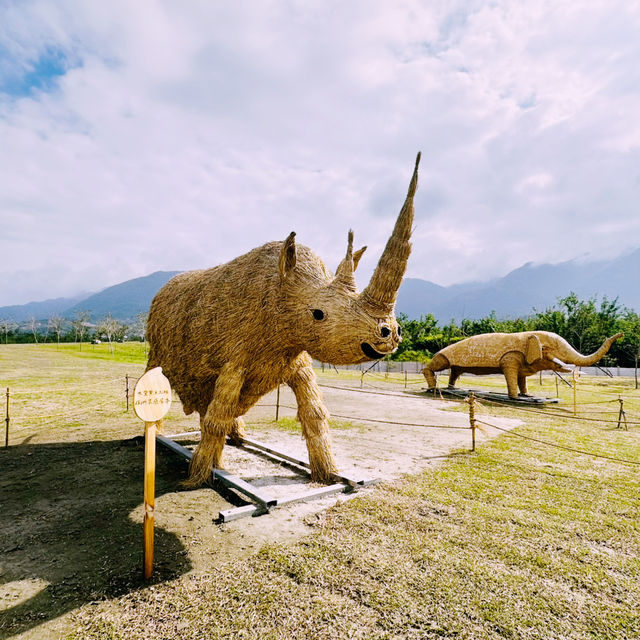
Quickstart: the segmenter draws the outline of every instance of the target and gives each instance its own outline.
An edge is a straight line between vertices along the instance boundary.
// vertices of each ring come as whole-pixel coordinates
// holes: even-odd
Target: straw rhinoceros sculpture
[[[337,470],[331,448],[328,417],[312,366],[312,358],[331,364],[352,364],[378,359],[396,350],[402,336],[393,311],[411,249],[410,238],[414,214],[413,200],[417,185],[418,154],[408,193],[393,230],[368,286],[358,294],[354,272],[365,247],[353,252],[353,233],[349,231],[346,255],[333,277],[320,258],[305,246],[296,245],[294,231],[282,242],[270,242],[225,264],[210,269],[183,273],[170,280],[158,293],[152,302],[148,323],[149,354],[148,369],[160,366],[179,396],[185,413],[199,412],[202,438],[193,455],[188,483],[195,487],[207,481],[213,466],[221,467],[225,438],[238,439],[245,435],[242,417],[263,395],[285,382],[294,392],[298,407],[298,416],[307,445],[312,479],[326,483]]]

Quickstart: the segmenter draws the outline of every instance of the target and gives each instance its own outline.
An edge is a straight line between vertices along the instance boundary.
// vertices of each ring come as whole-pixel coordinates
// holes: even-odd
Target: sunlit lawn
[[[215,566],[78,609],[68,636],[75,639],[302,638],[640,638],[640,424],[640,395],[631,379],[581,378],[577,389],[578,417],[593,420],[573,420],[573,390],[559,383],[560,404],[537,413],[485,403],[480,415],[489,424],[492,416],[519,417],[525,425],[481,445],[475,454],[458,453],[436,468],[375,489],[327,511],[307,538],[293,545],[269,544],[253,557]],[[112,354],[108,345],[60,345],[0,347],[0,384],[16,393],[15,439],[30,438],[49,440],[132,436],[140,426],[124,412],[124,375],[138,376],[144,369],[144,345],[117,344]],[[403,373],[364,375],[362,391],[404,392]],[[360,387],[361,371],[318,371],[321,384]],[[93,402],[102,414],[90,433],[74,422],[74,414]],[[457,386],[506,391],[503,377],[473,378],[463,377]],[[529,378],[530,393],[556,397],[555,378]],[[630,424],[630,430],[616,429],[621,394]],[[42,428],[28,417],[46,411],[56,415]],[[517,434],[605,457],[576,453],[522,438]],[[409,374],[406,383],[409,391],[418,392],[423,386],[419,375]],[[169,419],[178,423],[185,418],[173,409]],[[451,402],[450,406],[466,410],[464,403]],[[293,428],[285,420],[280,428]]]

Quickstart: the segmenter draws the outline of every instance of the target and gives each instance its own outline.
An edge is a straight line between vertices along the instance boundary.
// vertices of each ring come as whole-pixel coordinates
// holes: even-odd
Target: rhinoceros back
[[[183,273],[170,280],[155,296],[150,309],[148,327],[150,350],[147,368],[160,366],[179,396],[187,414],[195,410],[203,413],[211,400],[216,379],[225,363],[233,362],[249,367],[256,356],[265,357],[282,342],[277,337],[285,304],[278,267],[278,261],[283,242],[272,242],[255,249],[225,264],[209,269]],[[303,279],[319,270],[324,273],[324,264],[306,247],[298,246],[298,260],[297,269]]]

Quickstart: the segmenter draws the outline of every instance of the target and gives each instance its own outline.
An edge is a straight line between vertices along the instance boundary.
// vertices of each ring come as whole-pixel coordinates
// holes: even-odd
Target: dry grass
[[[60,413],[95,402],[116,402],[93,420],[81,415],[75,428],[63,417],[39,425],[15,415],[15,445],[2,454],[0,488],[6,506],[0,526],[1,546],[9,572],[2,575],[7,584],[40,576],[52,585],[0,620],[0,637],[66,637],[73,640],[236,638],[522,638],[535,639],[634,638],[640,636],[640,512],[637,501],[640,465],[580,455],[506,434],[480,447],[477,453],[453,455],[439,467],[372,490],[309,520],[309,536],[295,544],[267,544],[253,557],[224,562],[214,555],[193,569],[186,547],[165,531],[158,540],[160,559],[154,584],[143,585],[138,575],[139,526],[129,516],[139,505],[139,451],[120,440],[140,433],[140,424],[124,412],[123,372],[134,365],[108,360],[83,360],[38,347],[0,349],[0,379],[17,391],[31,389],[37,401],[28,410]],[[558,444],[639,462],[640,425],[632,425],[629,431],[615,429],[619,393],[623,393],[629,420],[640,422],[640,395],[630,380],[589,379],[579,383],[579,416],[600,418],[600,423],[572,420],[571,390],[559,388],[564,404],[543,414],[521,412],[511,407],[487,407],[486,416],[521,416],[527,424],[514,432]],[[158,494],[170,497],[184,477],[176,468],[162,467],[158,476]],[[321,383],[340,384],[349,379],[359,388],[359,373],[321,373]],[[499,378],[468,378],[459,385],[502,389],[505,382]],[[192,424],[173,406],[168,420],[173,430],[189,429]],[[555,395],[554,379],[545,377],[539,390],[537,378],[530,383],[531,392]],[[198,515],[205,506],[194,491],[189,496],[201,526],[215,526]],[[402,392],[404,379],[374,381],[390,391]],[[39,623],[71,611],[55,632]],[[45,391],[55,381],[68,390],[59,395]],[[75,385],[102,380],[112,382],[83,390]]]
[[[368,497],[357,498],[327,512],[311,535],[295,546],[267,545],[256,557],[140,591],[80,613],[77,638],[237,638],[248,637],[275,638],[632,638],[640,635],[640,523],[636,497],[639,489],[638,466],[595,459],[507,436],[485,445],[476,455],[455,456],[440,468],[381,488]],[[606,427],[542,418],[519,430],[524,434],[638,461],[638,431],[613,431]]]

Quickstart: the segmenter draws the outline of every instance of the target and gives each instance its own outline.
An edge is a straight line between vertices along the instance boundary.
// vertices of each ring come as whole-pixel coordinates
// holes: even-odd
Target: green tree
[[[613,345],[612,351],[616,348],[614,354],[618,362],[625,366],[635,367],[636,371],[636,388],[638,388],[637,368],[640,357],[640,318],[636,312],[628,309],[626,309],[618,323],[617,328],[625,334],[624,338]]]

